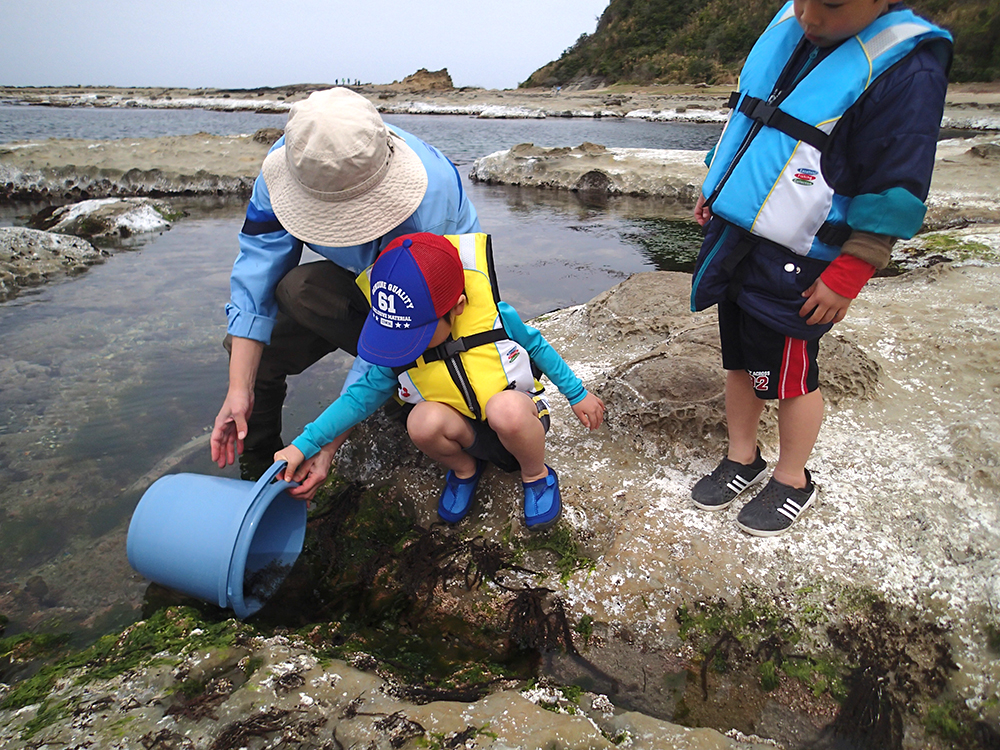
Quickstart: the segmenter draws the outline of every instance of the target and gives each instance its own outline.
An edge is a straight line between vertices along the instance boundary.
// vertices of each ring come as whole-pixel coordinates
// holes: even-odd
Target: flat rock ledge
[[[705,172],[703,152],[678,150],[622,148],[607,148],[601,145],[586,143],[574,148],[546,148],[527,143],[477,159],[470,173],[471,180],[492,184],[505,184],[611,195],[654,197],[693,206]]]
[[[657,149],[613,148],[587,143],[574,147],[539,147],[529,142],[476,159],[471,169],[470,178],[478,182],[571,191],[593,195],[636,196],[658,199],[692,209],[707,171],[703,152]],[[1000,143],[994,134],[966,139],[950,139],[939,143],[924,229],[937,229],[975,223],[1000,223],[1000,182],[995,178],[1000,165]]]
[[[270,146],[269,138],[257,138],[253,135],[220,136],[201,133],[196,135],[105,141],[90,141],[71,139],[0,144],[0,200],[74,200],[109,197],[193,195],[230,195],[249,196],[263,160]]]

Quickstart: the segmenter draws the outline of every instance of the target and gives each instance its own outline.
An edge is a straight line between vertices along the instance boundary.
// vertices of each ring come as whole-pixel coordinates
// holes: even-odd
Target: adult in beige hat
[[[337,348],[357,356],[357,342],[369,305],[354,280],[396,236],[413,233],[458,234],[481,231],[476,212],[464,192],[456,168],[439,150],[401,129],[386,125],[368,99],[344,87],[317,91],[291,107],[284,134],[271,149],[256,180],[239,240],[239,253],[232,269],[226,348],[230,351],[229,388],[211,436],[211,458],[221,467],[234,463],[238,454],[254,460],[244,462],[245,477],[270,466],[272,453],[284,446],[280,433],[287,376],[298,374]],[[324,259],[299,265],[303,247],[308,247]],[[364,372],[363,363],[357,363],[344,387]],[[323,449],[329,461],[344,437]]]

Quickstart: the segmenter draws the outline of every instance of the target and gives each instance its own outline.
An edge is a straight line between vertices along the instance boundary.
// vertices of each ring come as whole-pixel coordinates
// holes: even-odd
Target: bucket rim
[[[296,482],[289,483],[279,477],[287,465],[286,461],[276,461],[260,478],[253,488],[254,497],[249,504],[240,524],[229,563],[224,592],[220,589],[220,599],[224,602],[222,606],[230,606],[239,619],[244,619],[255,613],[260,607],[248,608],[245,603],[243,585],[247,557],[257,524],[275,498],[288,489],[298,486]],[[307,519],[306,504],[302,499],[302,510],[301,521],[303,528]]]

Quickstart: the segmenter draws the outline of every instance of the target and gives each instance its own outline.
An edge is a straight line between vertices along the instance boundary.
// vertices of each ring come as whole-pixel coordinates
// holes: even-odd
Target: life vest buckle
[[[778,107],[768,104],[765,100],[755,97],[748,96],[744,100],[739,109],[750,118],[760,122],[766,126],[770,126],[771,121],[778,109]]]

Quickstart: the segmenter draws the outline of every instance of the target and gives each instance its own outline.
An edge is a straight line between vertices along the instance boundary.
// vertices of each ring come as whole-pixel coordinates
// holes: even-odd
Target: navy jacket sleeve
[[[858,102],[846,112],[832,134],[832,140],[824,155],[824,171],[833,176],[835,190],[847,195],[881,194],[893,188],[903,188],[922,202],[928,195],[947,86],[947,75],[932,49],[926,46],[917,50],[880,78]]]

